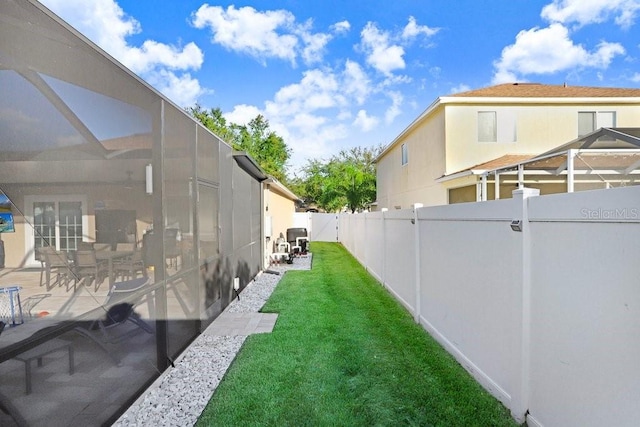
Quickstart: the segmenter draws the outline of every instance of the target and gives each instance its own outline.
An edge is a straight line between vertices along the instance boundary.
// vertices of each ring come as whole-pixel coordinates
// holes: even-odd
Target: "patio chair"
[[[113,263],[114,272],[116,277],[120,276],[123,279],[133,279],[137,277],[139,272],[143,277],[147,276],[146,266],[144,262],[142,252],[136,249],[134,243],[118,243],[117,246],[116,251],[133,251],[133,255],[123,258],[114,260]]]
[[[47,291],[51,290],[56,284],[60,286],[64,284],[68,284],[71,279],[71,266],[65,251],[58,251],[49,246],[39,248],[40,253],[44,260],[44,268],[46,277],[45,282]],[[51,281],[53,275],[55,275],[55,282]]]
[[[168,261],[170,267],[178,268],[178,257],[181,256],[181,252],[178,237],[179,229],[175,228],[168,228],[164,230],[164,242],[165,256]]]
[[[116,282],[110,291],[103,306],[104,315],[85,325],[75,327],[74,331],[96,343],[113,360],[116,365],[121,366],[120,358],[106,344],[117,344],[142,331],[153,335],[154,329],[134,310],[137,306],[146,300],[149,305],[149,312],[154,313],[153,298],[151,292],[140,292],[150,285],[150,278],[144,277],[121,282]],[[131,324],[137,326],[122,333],[114,332],[124,324]]]
[[[75,252],[74,275],[74,290],[75,292],[77,282],[84,280],[85,286],[89,286],[95,281],[95,291],[97,291],[104,278],[108,276],[108,265],[103,262],[99,262],[96,258],[96,254],[94,250],[79,250]]]

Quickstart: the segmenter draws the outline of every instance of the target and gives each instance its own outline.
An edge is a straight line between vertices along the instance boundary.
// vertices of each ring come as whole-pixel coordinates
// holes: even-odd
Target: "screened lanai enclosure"
[[[265,178],[252,160],[236,152],[185,113],[34,0],[7,0],[0,2],[0,323],[0,426],[110,425],[165,370],[186,347],[235,297],[234,281],[244,287],[262,267],[261,179]]]

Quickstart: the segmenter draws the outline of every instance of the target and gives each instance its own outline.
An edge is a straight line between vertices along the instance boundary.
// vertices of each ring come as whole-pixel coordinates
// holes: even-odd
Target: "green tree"
[[[188,107],[186,110],[203,125],[230,145],[233,145],[234,141],[234,137],[231,125],[227,123],[226,119],[224,118],[220,108],[212,108],[209,110],[204,110],[198,103],[193,107]]]
[[[332,212],[346,208],[353,212],[364,209],[376,199],[376,180],[375,159],[384,148],[381,146],[370,148],[355,147],[349,150],[344,150],[327,161],[310,160],[303,169],[304,177],[296,180],[296,191],[308,203],[314,203],[324,210]]]
[[[232,123],[228,123],[224,117],[220,108],[213,108],[209,110],[205,110],[198,103],[193,107],[186,108],[188,112],[206,127],[230,145],[235,150],[247,152],[260,166],[266,173],[283,182],[287,182],[286,167],[292,151],[286,144],[282,138],[269,128],[269,122],[261,115],[257,116],[246,125],[240,125]]]
[[[282,137],[278,136],[275,132],[269,129],[269,122],[262,115],[258,115],[246,125],[232,125],[236,138],[234,149],[245,151],[254,158],[263,169],[270,175],[283,182],[287,182],[286,171],[286,166],[291,154],[291,149],[287,146]]]

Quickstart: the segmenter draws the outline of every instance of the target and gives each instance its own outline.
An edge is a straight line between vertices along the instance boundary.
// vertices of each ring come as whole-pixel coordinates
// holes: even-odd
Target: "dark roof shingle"
[[[507,83],[449,95],[452,97],[514,97],[533,98],[537,97],[544,98],[578,98],[601,97],[640,97],[640,88],[634,88],[592,87],[580,86],[558,85],[550,85],[534,83]]]

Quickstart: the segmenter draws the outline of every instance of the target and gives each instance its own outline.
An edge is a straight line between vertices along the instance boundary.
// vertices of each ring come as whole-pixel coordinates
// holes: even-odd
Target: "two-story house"
[[[482,174],[473,172],[493,170],[518,163],[589,134],[601,128],[628,128],[640,126],[640,89],[566,86],[525,83],[511,83],[498,85],[437,98],[432,104],[388,145],[377,159],[377,208],[400,209],[420,203],[426,206],[479,200],[478,195]],[[567,185],[561,183],[549,183],[541,189],[541,194],[564,191]],[[510,197],[514,184],[506,184],[497,190],[505,197]]]

